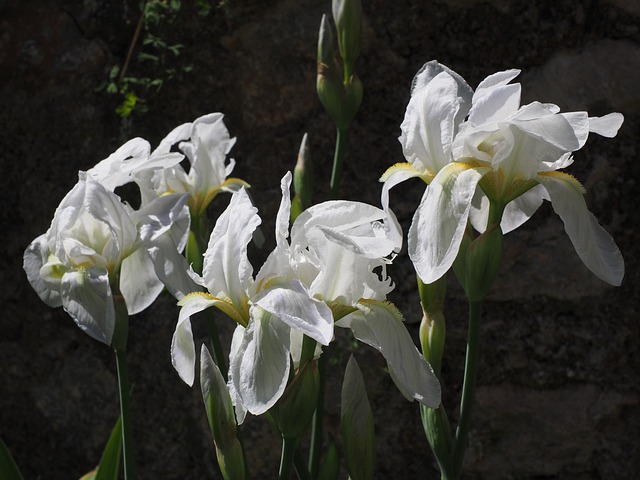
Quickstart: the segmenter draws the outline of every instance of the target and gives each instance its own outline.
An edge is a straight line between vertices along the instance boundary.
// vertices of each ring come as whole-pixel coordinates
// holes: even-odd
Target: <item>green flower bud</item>
[[[294,169],[294,197],[292,202],[291,215],[291,221],[294,222],[298,215],[311,206],[311,202],[313,179],[313,173],[312,164],[309,155],[309,151],[307,141],[307,134],[305,133],[302,140],[299,151],[296,165]]]
[[[420,327],[419,333],[423,356],[431,365],[436,375],[440,377],[441,364],[444,348],[446,329],[443,310],[446,293],[446,276],[444,276],[433,283],[429,284],[424,284],[418,277],[418,284],[423,312],[423,318]]]
[[[345,372],[341,397],[341,420],[346,464],[351,480],[364,480],[373,478],[375,459],[375,437],[373,413],[368,400],[362,374],[352,354],[349,360]]]
[[[443,478],[454,478],[449,474],[452,452],[452,441],[451,428],[445,411],[442,405],[438,409],[433,409],[420,405],[421,417],[426,438],[437,461]]]
[[[466,268],[465,287],[467,295],[470,301],[483,301],[488,291],[496,277],[500,266],[503,249],[503,242],[504,236],[499,225],[494,225],[489,227],[486,231],[474,240],[468,247],[466,255]]]
[[[319,374],[317,365],[315,361],[309,361],[297,373],[285,390],[283,394],[271,411],[275,419],[283,438],[298,438],[305,430],[308,426],[316,409],[319,389]]]
[[[334,62],[334,54],[333,33],[325,15],[323,14],[320,27],[318,41],[317,64],[332,65]]]
[[[360,0],[333,0],[332,7],[332,11],[335,24],[336,24],[340,54],[343,60],[345,71],[345,80],[348,81],[355,69],[355,63],[361,51],[362,23],[362,6]]]
[[[216,450],[216,454],[221,471],[226,480],[242,479],[246,478],[245,460],[243,450],[237,436],[237,424],[232,403],[226,383],[219,369],[213,360],[207,348],[203,344],[201,352],[201,364],[200,383],[208,419]]]

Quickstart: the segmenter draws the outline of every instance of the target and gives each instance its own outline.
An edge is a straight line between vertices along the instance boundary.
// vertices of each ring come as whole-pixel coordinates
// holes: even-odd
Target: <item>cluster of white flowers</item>
[[[334,338],[334,326],[351,329],[355,337],[383,353],[394,381],[406,397],[434,408],[440,404],[440,383],[415,346],[397,309],[385,299],[394,286],[385,269],[402,245],[402,232],[389,204],[389,189],[408,178],[421,177],[428,185],[408,233],[409,254],[423,282],[435,282],[453,266],[469,222],[479,233],[498,224],[505,233],[523,224],[545,200],[551,201],[583,262],[600,278],[617,286],[625,273],[622,258],[614,242],[586,208],[582,187],[576,179],[558,170],[572,163],[571,153],[583,147],[590,132],[613,138],[622,122],[620,113],[592,119],[585,112],[559,113],[558,106],[536,102],[520,107],[520,85],[510,83],[520,72],[511,70],[490,75],[473,91],[459,75],[437,62],[430,62],[416,75],[400,138],[407,163],[396,164],[383,175],[382,208],[351,201],[323,202],[304,211],[289,229],[291,173],[281,180],[282,199],[276,220],[276,246],[255,276],[246,249],[261,221],[241,179],[229,178],[235,164],[226,158],[236,139],[231,138],[218,112],[176,127],[152,153],[146,140],[133,139],[87,172],[80,172],[78,183],[61,202],[48,231],[34,240],[24,254],[24,269],[37,294],[50,306],[62,306],[87,334],[109,345],[112,341],[116,319],[114,296],[123,297],[129,315],[149,307],[165,286],[179,301],[181,308],[171,347],[171,361],[182,379],[191,386],[194,382],[196,354],[190,317],[215,305],[237,323],[230,350],[229,389],[240,423],[247,411],[259,415],[270,409],[283,394],[293,367],[299,364],[304,334],[325,347]],[[217,220],[208,243],[201,276],[190,270],[183,255],[192,219],[202,215],[213,198],[222,190],[233,193],[229,206]],[[137,211],[119,199],[114,189],[132,181],[140,188],[141,206]],[[191,165],[187,171],[179,163],[186,157]]]
[[[622,255],[611,237],[588,210],[583,197],[584,187],[573,177],[559,170],[573,163],[572,153],[584,146],[590,132],[614,138],[624,119],[619,112],[600,117],[589,117],[586,112],[561,113],[556,105],[536,102],[520,106],[521,85],[509,83],[519,74],[519,70],[509,70],[491,75],[481,82],[474,92],[458,74],[435,61],[431,61],[415,76],[400,139],[407,162],[395,165],[383,175],[382,206],[389,212],[389,189],[408,178],[420,177],[429,185],[416,211],[408,235],[409,254],[420,277],[426,283],[434,282],[448,271],[456,258],[469,221],[478,232],[486,231],[491,206],[501,214],[500,227],[505,234],[526,222],[546,199],[550,202],[565,224],[565,229],[584,264],[600,278],[614,285],[620,285],[624,274]]]

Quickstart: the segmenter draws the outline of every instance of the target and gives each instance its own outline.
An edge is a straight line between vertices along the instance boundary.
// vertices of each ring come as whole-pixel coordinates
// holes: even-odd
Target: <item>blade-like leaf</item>
[[[122,446],[122,424],[121,417],[119,417],[112,431],[104,450],[96,473],[95,480],[117,480],[119,471]]]
[[[17,465],[13,459],[6,444],[0,438],[0,478],[7,480],[24,480]]]

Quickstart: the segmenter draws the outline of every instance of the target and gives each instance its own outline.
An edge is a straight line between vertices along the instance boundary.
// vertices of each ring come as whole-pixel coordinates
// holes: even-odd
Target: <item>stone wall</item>
[[[358,68],[366,95],[350,134],[344,181],[345,197],[379,204],[379,175],[390,165],[404,159],[397,140],[412,77],[422,64],[434,58],[460,73],[473,87],[490,72],[520,67],[524,99],[554,102],[566,110],[588,109],[594,116],[620,110],[626,121],[616,139],[591,138],[569,171],[588,187],[588,206],[616,240],[626,260],[627,276],[619,289],[606,286],[582,266],[551,207],[542,208],[526,226],[506,237],[505,263],[485,309],[477,401],[466,464],[467,479],[634,479],[640,474],[639,427],[639,296],[640,222],[637,150],[640,115],[640,12],[636,1],[506,0],[364,0],[364,45]],[[227,0],[227,7],[200,17],[190,1],[166,32],[167,38],[186,46],[176,61],[194,66],[193,71],[169,82],[147,101],[148,112],[125,125],[115,113],[115,99],[98,90],[112,65],[122,65],[138,19],[137,0],[0,0],[0,201],[5,250],[0,259],[1,296],[4,313],[0,318],[0,433],[28,479],[75,479],[94,467],[118,413],[115,362],[109,349],[85,336],[61,309],[52,310],[38,300],[22,271],[22,253],[30,241],[47,229],[56,206],[76,180],[78,170],[89,168],[131,137],[142,136],[155,145],[172,127],[213,111],[225,112],[228,129],[238,140],[232,152],[237,162],[236,175],[252,183],[252,195],[265,221],[263,230],[268,246],[279,198],[279,178],[292,167],[301,137],[307,131],[317,174],[316,202],[327,198],[334,130],[315,95],[316,33],[322,13],[330,12],[330,0]],[[173,300],[165,297],[131,321],[129,355],[140,479],[219,479],[199,392],[185,387],[171,367],[168,348],[178,312]],[[389,381],[381,357],[362,345],[354,351],[364,372],[376,419],[379,478],[439,478],[420,427],[417,407],[404,401]],[[443,375],[444,402],[455,418],[465,350],[466,308],[463,295],[452,278],[447,308],[448,340]],[[273,478],[277,469],[280,442],[267,424],[253,417],[245,426],[253,478]],[[390,273],[399,285],[390,298],[401,308],[415,338],[420,314],[412,267],[404,251]],[[338,392],[348,354],[333,348],[327,431],[338,434]],[[392,203],[406,228],[423,189],[417,182],[393,193]],[[348,349],[351,339],[340,335],[340,344]],[[234,327],[221,318],[226,336]],[[218,210],[228,201],[220,196]]]

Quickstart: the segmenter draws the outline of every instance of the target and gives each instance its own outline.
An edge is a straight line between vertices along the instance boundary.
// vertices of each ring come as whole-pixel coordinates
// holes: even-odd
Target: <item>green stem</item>
[[[297,446],[297,438],[287,438],[283,437],[282,449],[280,466],[279,473],[279,480],[290,480],[296,450]]]
[[[135,477],[135,466],[133,454],[132,418],[130,412],[129,386],[127,370],[126,353],[125,349],[114,349],[116,358],[119,387],[119,393],[122,423],[123,454],[124,472],[124,476],[125,480],[133,480]]]
[[[347,128],[337,127],[336,140],[336,145],[331,179],[330,183],[331,195],[331,199],[337,199],[339,195],[341,181],[343,166],[343,160],[346,142],[347,132]]]
[[[294,456],[294,466],[299,480],[311,480],[311,476],[308,468],[306,464],[301,451],[300,448],[296,448]]]
[[[326,354],[320,357],[318,362],[319,378],[319,385],[317,403],[315,412],[313,416],[311,434],[309,460],[309,467],[312,480],[317,479],[319,470],[322,443],[323,437],[323,424],[324,402],[326,375],[325,362]]]
[[[220,339],[215,319],[215,311],[210,308],[202,312],[205,317],[209,333],[210,341],[210,345],[213,351],[215,361],[225,381],[228,380],[228,368]]]
[[[471,301],[469,307],[469,326],[464,378],[460,408],[460,416],[456,432],[454,444],[452,467],[453,478],[457,479],[460,475],[468,438],[471,414],[474,398],[479,358],[480,324],[482,301]]]

